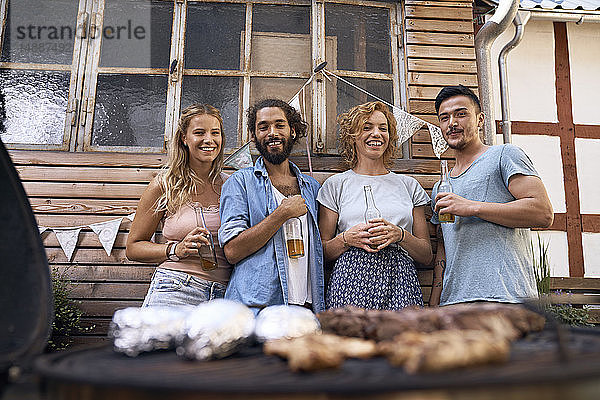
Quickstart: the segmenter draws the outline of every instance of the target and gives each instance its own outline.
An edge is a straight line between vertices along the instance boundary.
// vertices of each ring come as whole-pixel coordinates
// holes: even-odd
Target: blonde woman
[[[209,105],[195,104],[184,109],[178,123],[177,131],[170,142],[168,163],[158,176],[153,179],[141,197],[127,240],[126,251],[128,259],[148,263],[159,263],[142,306],[177,305],[193,305],[223,296],[233,267],[226,261],[223,251],[218,245],[217,234],[220,223],[218,204],[222,185],[227,178],[222,169],[225,140],[222,117],[217,109]],[[208,235],[213,235],[217,259],[217,268],[209,270],[202,269],[202,260],[199,255],[199,248],[210,244]],[[162,232],[167,244],[154,243],[151,239],[161,220],[163,224]],[[202,216],[206,223],[206,228],[202,227]]]
[[[424,305],[414,262],[429,264],[432,258],[432,253],[424,210],[430,199],[425,191],[414,178],[394,173],[389,171],[397,146],[398,137],[395,118],[386,105],[380,102],[370,102],[355,107],[338,117],[342,153],[350,169],[327,179],[320,190],[317,199],[320,203],[319,224],[325,260],[335,263],[326,295],[326,307],[330,308],[352,305],[369,309],[390,309],[394,310],[413,305]],[[365,186],[370,186],[381,217],[365,221]]]

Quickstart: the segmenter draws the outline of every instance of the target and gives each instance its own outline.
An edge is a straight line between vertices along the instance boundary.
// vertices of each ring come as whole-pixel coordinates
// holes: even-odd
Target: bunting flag
[[[302,116],[304,120],[304,115],[303,115],[301,106],[300,105],[299,93],[297,93],[289,102],[288,101],[289,105],[296,109]]]
[[[50,228],[54,232],[61,247],[68,261],[70,262],[72,258],[73,253],[77,244],[80,231],[81,231],[82,227],[79,227],[70,229],[58,228]]]
[[[440,128],[430,123],[426,123],[428,128],[432,142],[433,150],[438,159],[442,157],[441,156],[449,147],[447,143],[444,138]]]
[[[134,218],[136,213],[135,212],[130,214],[126,216],[124,217],[128,219],[132,222],[133,222]]]
[[[249,141],[229,156],[224,160],[224,165],[234,168],[238,170],[244,168],[249,167],[253,165],[252,159],[250,151],[250,141]]]
[[[398,143],[401,144],[407,140],[411,137],[420,129],[424,126],[426,122],[412,115],[397,107],[393,107],[393,114],[395,118],[397,123],[398,139]]]
[[[113,220],[92,224],[88,226],[98,235],[98,238],[106,252],[109,257],[110,255],[123,218],[119,218]]]
[[[44,226],[38,226],[39,230],[39,234],[41,235],[43,233],[47,230],[48,230],[48,228]]]

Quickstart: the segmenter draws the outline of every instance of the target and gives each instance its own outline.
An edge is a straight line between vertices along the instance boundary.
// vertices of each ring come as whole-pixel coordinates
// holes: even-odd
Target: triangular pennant
[[[247,142],[228,157],[224,160],[224,165],[237,169],[240,169],[252,166],[253,164],[251,155],[250,150],[250,142]]]
[[[428,128],[432,142],[433,150],[438,159],[442,157],[441,156],[449,147],[447,143],[444,139],[440,128],[430,123],[426,123]]]
[[[304,91],[302,90],[292,98],[288,103],[291,107],[295,108],[301,115],[302,113],[302,107],[301,109],[299,94]]]
[[[134,219],[136,213],[134,213],[136,212],[132,213],[126,216],[125,218],[129,219],[132,223]]]
[[[48,230],[48,227],[42,226],[38,226],[39,230],[39,234],[41,235],[43,233],[47,230]]]
[[[420,129],[425,125],[425,121],[422,120],[412,115],[397,107],[393,107],[393,113],[395,118],[397,122],[398,139],[398,143],[401,144],[407,140],[411,137]]]
[[[78,241],[79,234],[82,228],[78,227],[70,229],[58,228],[51,228],[55,234],[60,245],[68,261],[70,262],[74,251]]]
[[[117,235],[122,221],[123,217],[105,222],[95,223],[88,226],[97,234],[98,238],[106,252],[109,257]]]

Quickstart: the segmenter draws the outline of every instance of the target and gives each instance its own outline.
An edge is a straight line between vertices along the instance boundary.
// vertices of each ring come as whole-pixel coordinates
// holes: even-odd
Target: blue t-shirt
[[[444,275],[440,304],[445,305],[463,302],[483,300],[514,303],[537,295],[536,284],[533,269],[530,242],[530,229],[522,228],[510,228],[483,220],[477,217],[456,217],[454,223],[441,224],[443,234],[447,265]],[[539,176],[529,158],[519,147],[510,144],[492,146],[471,164],[468,169],[456,177],[449,177],[453,192],[466,199],[483,202],[507,203],[516,199],[508,189],[509,179],[516,174]],[[438,192],[439,181],[434,187],[432,193],[432,208],[435,209],[435,197]],[[430,221],[434,224],[440,224],[435,210]]]

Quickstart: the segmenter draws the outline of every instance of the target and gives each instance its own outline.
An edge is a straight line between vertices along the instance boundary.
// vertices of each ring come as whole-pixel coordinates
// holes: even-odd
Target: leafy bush
[[[83,313],[78,306],[81,302],[76,301],[69,298],[71,292],[70,281],[66,279],[64,273],[59,273],[55,268],[51,272],[53,297],[54,299],[54,319],[52,323],[52,332],[46,350],[49,351],[57,351],[67,349],[73,342],[72,335],[88,332],[94,327],[85,327],[81,326]]]
[[[550,273],[548,251],[549,243],[544,242],[538,232],[537,237],[537,253],[534,251],[536,246],[533,241],[530,243],[532,251],[534,272],[537,286],[538,295],[542,296],[550,293]],[[589,311],[587,307],[579,308],[574,307],[570,304],[557,304],[555,305],[545,305],[543,310],[556,318],[559,322],[573,326],[594,326],[588,322],[589,316]]]

